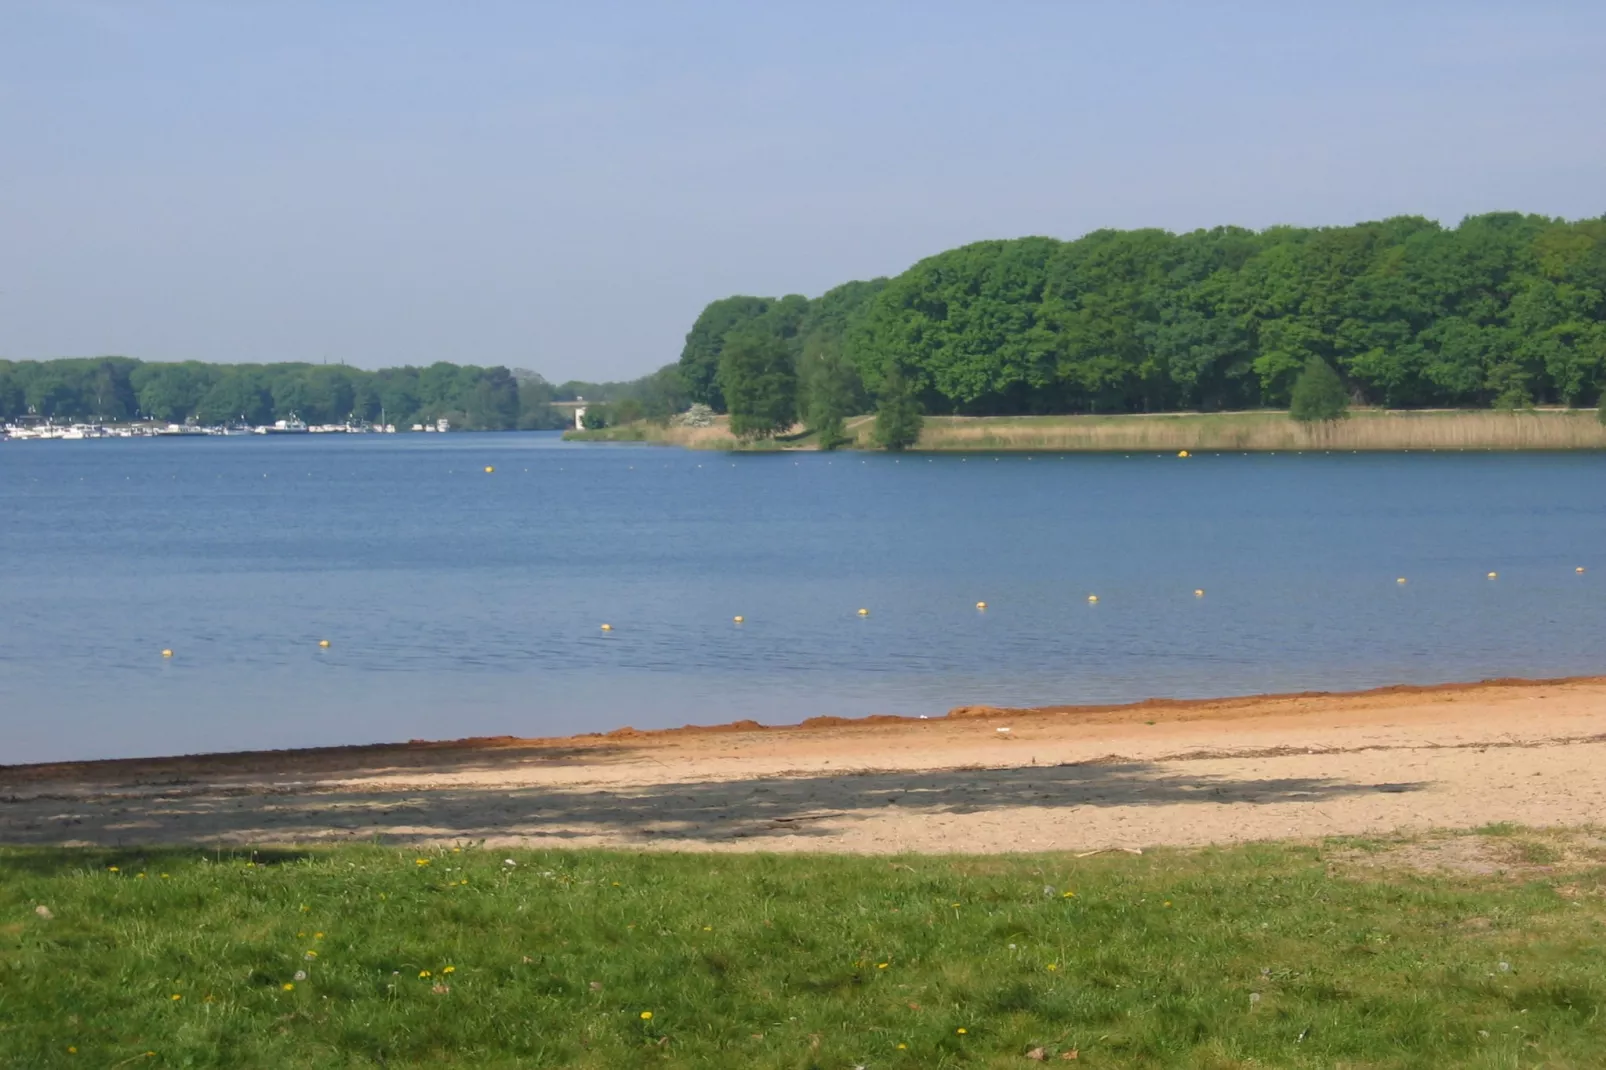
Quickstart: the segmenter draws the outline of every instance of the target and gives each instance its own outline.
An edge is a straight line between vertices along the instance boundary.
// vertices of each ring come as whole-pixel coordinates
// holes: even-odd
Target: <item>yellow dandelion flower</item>
[[[147,874],[143,873],[139,873],[136,875],[136,879],[146,879]]]
[[[1046,969],[1051,972],[1057,971],[1058,967],[1056,963],[1048,963]]]
[[[964,1035],[968,1034],[968,1030],[964,1027],[960,1027],[955,1031],[959,1035]]]
[[[877,964],[877,969],[885,969],[889,968],[890,962],[882,962]]]
[[[314,939],[321,940],[326,935],[322,932],[314,932]]]
[[[415,860],[415,864],[421,867],[430,865],[430,859],[420,858]]]
[[[309,960],[317,959],[318,955],[317,952],[309,949],[304,953],[304,959]]]
[[[307,913],[310,912],[310,906],[306,904],[302,904],[299,910],[303,913]]]
[[[653,1011],[642,1011],[640,1014],[640,1019],[644,1021],[650,1021],[653,1017]]]
[[[165,873],[160,874],[160,878],[164,880],[170,879],[170,875]]]
[[[114,873],[120,872],[119,867],[115,866],[109,866],[107,871]]]
[[[708,932],[712,932],[712,926],[704,926],[702,931]]]
[[[895,1047],[899,1050],[907,1050],[907,1043],[900,1043]]]
[[[621,887],[621,883],[616,881],[611,884],[612,887]]]
[[[293,983],[286,982],[281,986],[283,991],[291,991],[295,988]]]
[[[1163,906],[1168,908],[1172,905],[1171,901],[1163,901]]]
[[[461,847],[452,847],[452,853],[461,853]]]
[[[305,936],[305,931],[298,931],[296,935],[298,939]]]
[[[427,970],[420,971],[418,976],[422,979],[428,978],[432,976],[431,971]]]
[[[74,1046],[68,1046],[66,1050],[68,1054],[77,1054],[78,1049]]]
[[[962,905],[958,902],[953,902],[951,905],[952,908],[958,908]]]
[[[1072,891],[1067,891],[1063,893],[1062,898],[1071,898],[1075,897],[1075,893]]]
[[[175,993],[169,998],[173,1001],[179,1001],[183,998],[181,994],[177,994]]]

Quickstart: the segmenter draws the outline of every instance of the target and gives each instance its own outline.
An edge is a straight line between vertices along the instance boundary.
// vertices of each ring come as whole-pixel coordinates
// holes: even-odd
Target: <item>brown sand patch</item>
[[[505,844],[639,846],[688,850],[823,850],[873,853],[1071,850],[1475,828],[1500,822],[1529,826],[1590,825],[1606,811],[1606,678],[1481,684],[1024,710],[968,706],[945,718],[813,719],[802,726],[767,728],[751,720],[711,729],[633,730],[564,739],[491,739],[0,768],[0,843],[307,843],[379,838],[411,842],[482,840]]]

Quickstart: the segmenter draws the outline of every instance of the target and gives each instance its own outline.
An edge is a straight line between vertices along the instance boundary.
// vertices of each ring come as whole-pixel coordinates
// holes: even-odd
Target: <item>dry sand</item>
[[[771,730],[754,724],[542,740],[501,739],[0,768],[0,844],[281,844],[372,840],[542,846],[638,846],[683,850],[922,852],[1073,851],[1468,828],[1507,822],[1537,827],[1606,823],[1606,677],[1560,681],[1502,681],[1440,687],[1032,710],[966,707],[932,720],[817,721]]]

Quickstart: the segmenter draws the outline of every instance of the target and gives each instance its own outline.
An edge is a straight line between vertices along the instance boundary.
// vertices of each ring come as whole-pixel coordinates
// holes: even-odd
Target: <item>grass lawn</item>
[[[1599,862],[1546,871],[1552,851],[1541,834],[1506,834],[1531,864],[1517,873],[1438,875],[1372,863],[1401,845],[1340,842],[1126,855],[885,858],[484,850],[405,852],[379,846],[286,852],[0,850],[0,1067],[856,1067],[1028,1066],[1034,1060],[1091,1067],[1598,1067],[1606,1064],[1606,870]]]

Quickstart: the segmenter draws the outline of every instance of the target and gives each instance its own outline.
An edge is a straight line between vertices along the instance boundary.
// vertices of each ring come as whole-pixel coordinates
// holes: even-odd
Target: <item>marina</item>
[[[0,441],[228,437],[250,435],[358,434],[397,434],[397,425],[354,422],[339,424],[309,425],[293,415],[287,419],[264,425],[237,423],[222,425],[179,424],[150,421],[110,424],[80,422],[61,425],[50,421],[7,424],[0,428]],[[438,430],[434,424],[428,430]]]

